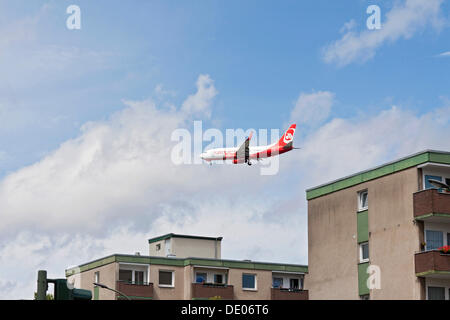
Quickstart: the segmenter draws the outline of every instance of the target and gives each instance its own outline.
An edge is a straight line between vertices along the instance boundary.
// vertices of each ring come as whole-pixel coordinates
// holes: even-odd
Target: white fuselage
[[[229,148],[217,148],[206,151],[199,156],[203,159],[207,161],[220,160],[232,160],[235,156],[238,149],[237,147],[231,147]],[[258,154],[262,154],[277,144],[275,142],[274,144],[263,146],[250,146],[249,149],[250,158],[254,158]],[[261,155],[259,158],[264,158],[268,157],[266,152],[266,156]]]

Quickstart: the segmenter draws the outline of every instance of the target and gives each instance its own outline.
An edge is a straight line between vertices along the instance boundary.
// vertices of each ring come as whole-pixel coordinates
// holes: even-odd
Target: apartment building
[[[149,239],[149,256],[136,255],[115,254],[73,267],[66,270],[68,281],[74,283],[76,288],[92,290],[94,300],[112,300],[129,298],[138,300],[153,299],[223,299],[304,300],[308,299],[308,291],[304,289],[304,278],[308,271],[308,266],[302,265],[258,262],[247,260],[231,260],[221,259],[221,237],[209,237],[176,234],[172,233]],[[98,283],[111,289],[106,289],[93,284]]]
[[[306,190],[308,209],[308,263],[309,271],[307,281],[310,299],[450,299],[450,255],[438,249],[450,244],[450,194],[443,189],[438,189],[430,183],[430,178],[450,185],[450,152],[427,150],[362,172]]]

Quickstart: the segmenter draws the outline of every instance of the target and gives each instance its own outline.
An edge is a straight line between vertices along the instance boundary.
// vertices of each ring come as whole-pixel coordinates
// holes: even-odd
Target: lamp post
[[[120,295],[125,297],[126,299],[131,300],[131,298],[121,292],[114,289],[110,288],[109,287],[105,285],[100,283],[94,283],[96,282],[92,283],[96,286],[101,287],[101,288],[109,290],[119,294]]]

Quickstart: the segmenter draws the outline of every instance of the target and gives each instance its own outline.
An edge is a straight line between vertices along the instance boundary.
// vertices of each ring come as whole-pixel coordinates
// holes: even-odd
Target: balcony
[[[442,193],[435,189],[428,189],[414,193],[413,197],[414,209],[414,218],[417,220],[424,220],[432,222],[450,222],[450,194],[446,193]]]
[[[450,279],[450,254],[444,254],[436,250],[431,251],[426,251],[415,254],[415,271],[416,275],[420,277],[423,276],[439,278],[445,278]]]
[[[192,283],[192,299],[217,299],[232,300],[234,296],[234,287],[231,285],[214,284],[204,283]]]
[[[291,289],[277,288],[272,288],[271,291],[271,300],[308,300],[309,298],[308,290]]]
[[[145,284],[136,284],[123,281],[116,281],[116,290],[124,294],[133,300],[144,300],[153,298],[153,283]],[[127,299],[121,296],[117,293],[117,300]]]

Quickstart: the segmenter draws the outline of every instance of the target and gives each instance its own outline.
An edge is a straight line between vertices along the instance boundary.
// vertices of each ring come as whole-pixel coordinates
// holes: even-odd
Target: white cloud
[[[289,157],[290,161],[296,162],[297,167],[307,167],[303,174],[311,187],[363,170],[427,149],[450,150],[450,106],[438,108],[419,116],[409,110],[394,106],[372,117],[368,117],[364,114],[351,119],[334,118],[319,129],[307,136],[302,144],[302,148],[296,157]]]
[[[450,57],[450,51],[446,51],[448,52],[444,52],[438,55],[438,57]]]
[[[68,265],[78,264],[114,252],[132,253],[139,251],[146,253],[146,238],[167,232],[177,232],[207,234],[218,232],[230,239],[230,244],[224,252],[228,252],[230,258],[271,251],[265,250],[256,235],[263,236],[263,230],[273,230],[275,234],[281,233],[282,224],[277,223],[266,227],[262,214],[270,207],[272,200],[260,196],[268,179],[259,175],[258,167],[231,166],[175,165],[171,162],[171,151],[174,143],[169,140],[173,130],[191,125],[192,114],[186,110],[178,111],[172,108],[160,108],[152,101],[124,101],[126,107],[107,120],[88,123],[83,126],[79,137],[67,141],[40,161],[6,176],[0,183],[0,285],[15,287],[8,294],[0,292],[0,298],[32,298],[37,269],[47,269],[60,278]],[[245,192],[236,186],[242,179],[255,182],[251,192]],[[243,247],[233,237],[239,229],[239,240],[247,243],[245,250],[233,255]],[[289,241],[293,242],[298,235],[292,234]],[[194,113],[198,115],[200,110],[195,108]],[[13,284],[7,279],[15,279]],[[206,114],[210,111],[203,109]]]
[[[345,25],[340,29],[340,33],[345,33],[354,30],[356,27],[356,21],[353,19],[349,21],[343,24]]]
[[[299,141],[303,149],[293,151],[280,157],[280,173],[275,176],[260,176],[258,166],[235,166],[173,165],[170,160],[171,147],[170,134],[174,128],[189,126],[192,115],[175,109],[160,108],[152,101],[125,101],[126,108],[106,120],[85,124],[79,137],[68,141],[34,165],[19,170],[0,181],[0,298],[31,298],[35,289],[37,269],[47,269],[50,277],[64,277],[64,268],[114,253],[148,253],[146,238],[169,232],[218,236],[223,236],[223,257],[231,259],[248,259],[297,263],[307,263],[307,233],[305,189],[313,186],[427,148],[450,149],[450,108],[446,106],[421,115],[396,107],[389,108],[372,117],[363,115],[349,119],[332,119]]]
[[[189,113],[196,114],[201,113],[206,114],[208,117],[212,114],[210,109],[213,99],[218,93],[214,85],[214,81],[210,77],[209,75],[199,75],[196,85],[197,87],[197,92],[194,94],[189,96],[184,102],[182,106],[182,110]]]
[[[301,124],[305,124],[312,127],[317,125],[321,123],[328,118],[334,101],[334,94],[330,92],[326,91],[317,91],[319,92],[307,93],[301,93],[299,96],[291,113],[291,122],[297,122]]]
[[[400,4],[396,5],[387,13],[381,16],[386,18],[380,30],[365,30],[358,33],[350,30],[344,34],[341,38],[325,48],[323,58],[328,63],[335,63],[342,66],[355,62],[364,62],[370,59],[375,55],[378,48],[387,42],[392,43],[402,38],[408,39],[418,32],[422,30],[428,25],[438,28],[442,26],[441,9],[442,0],[405,0]]]

